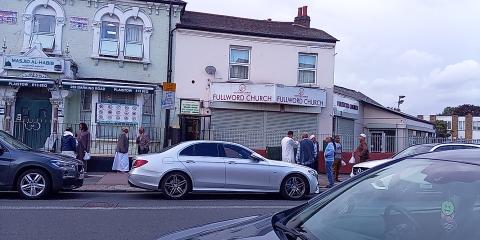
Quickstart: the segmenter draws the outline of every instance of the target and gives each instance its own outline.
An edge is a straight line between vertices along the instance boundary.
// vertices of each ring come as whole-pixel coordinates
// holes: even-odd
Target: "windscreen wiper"
[[[308,240],[308,237],[304,234],[293,228],[288,227],[285,225],[279,222],[276,222],[273,227],[274,227],[274,229],[282,231],[284,234],[299,238],[303,240]]]

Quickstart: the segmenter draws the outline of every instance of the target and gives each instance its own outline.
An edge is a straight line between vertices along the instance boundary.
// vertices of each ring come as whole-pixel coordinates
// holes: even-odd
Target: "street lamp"
[[[405,96],[404,95],[400,95],[397,104],[398,102],[397,108],[399,112],[400,110],[400,105],[404,103],[404,100]]]

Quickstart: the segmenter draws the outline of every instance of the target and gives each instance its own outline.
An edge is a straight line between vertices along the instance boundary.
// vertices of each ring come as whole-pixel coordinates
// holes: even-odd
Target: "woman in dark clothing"
[[[62,137],[61,142],[61,153],[64,155],[76,158],[76,152],[77,142],[73,134],[72,129],[73,128],[67,127]]]
[[[77,134],[77,139],[78,143],[77,150],[77,159],[84,161],[85,167],[85,171],[86,173],[87,165],[87,160],[89,160],[90,159],[85,159],[86,154],[90,155],[91,136],[87,126],[85,123],[80,123],[80,130]]]

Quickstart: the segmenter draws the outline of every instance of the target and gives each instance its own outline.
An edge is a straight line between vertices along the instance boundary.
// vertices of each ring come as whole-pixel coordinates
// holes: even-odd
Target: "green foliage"
[[[455,107],[446,107],[441,114],[442,115],[446,115],[450,116],[451,115],[455,115],[464,116],[470,113],[474,116],[480,116],[480,106],[478,106],[470,104],[465,104]]]
[[[442,138],[447,138],[451,136],[447,129],[447,123],[445,121],[437,120],[436,120],[435,124],[436,136]]]

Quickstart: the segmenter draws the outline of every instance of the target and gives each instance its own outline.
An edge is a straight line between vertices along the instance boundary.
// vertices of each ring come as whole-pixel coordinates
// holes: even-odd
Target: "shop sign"
[[[175,98],[176,84],[174,83],[163,82],[162,89],[163,89],[162,100],[162,105],[161,103],[162,109],[174,109],[175,107]]]
[[[69,90],[82,90],[97,91],[110,92],[131,93],[136,93],[151,94],[155,92],[153,90],[145,89],[124,88],[120,87],[105,86],[99,85],[72,85],[64,84],[62,89]]]
[[[334,107],[337,111],[342,112],[354,114],[359,114],[359,102],[353,99],[342,96],[343,95],[334,94]]]
[[[281,85],[269,84],[251,84],[229,83],[213,83],[211,86],[211,97],[212,101],[238,102],[261,103],[272,103],[289,105],[325,107],[326,99],[326,93],[324,90],[313,88],[293,87],[289,87]]]
[[[96,108],[96,121],[99,123],[137,123],[140,117],[139,106],[135,105],[118,104],[108,103],[97,103]]]
[[[326,107],[326,93],[324,90],[312,88],[292,87],[277,85],[276,88],[276,103],[290,105],[306,106],[321,107]]]
[[[180,114],[200,114],[200,101],[196,100],[188,100],[182,99],[180,102]]]
[[[17,12],[10,11],[0,10],[0,24],[13,24],[11,25],[17,24]]]
[[[60,59],[56,58],[29,57],[27,56],[5,56],[3,69],[21,70],[34,71],[47,72],[62,73],[63,69],[64,61]]]
[[[54,84],[52,83],[54,82],[47,81],[49,82],[43,81],[30,80],[28,81],[15,81],[3,79],[0,80],[0,85],[4,86],[17,87],[25,87],[44,88],[52,88]]]
[[[89,21],[88,18],[82,17],[70,17],[69,21],[70,29],[70,30],[87,31],[88,31],[88,25]]]
[[[250,84],[228,83],[212,83],[211,87],[212,99],[214,101],[239,102],[262,103],[273,103],[275,99],[274,94],[275,85],[271,84],[270,85]]]

